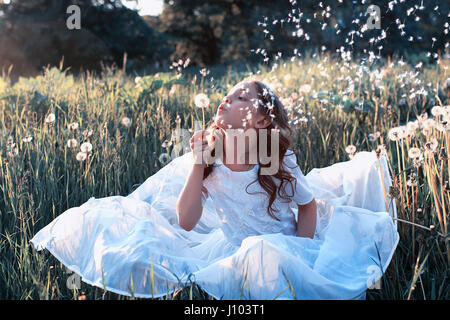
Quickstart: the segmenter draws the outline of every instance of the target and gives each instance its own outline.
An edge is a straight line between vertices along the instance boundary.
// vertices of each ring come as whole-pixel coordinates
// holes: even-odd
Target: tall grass
[[[356,151],[379,149],[388,156],[394,184],[388,196],[397,198],[400,244],[382,280],[381,290],[368,290],[368,299],[450,299],[450,252],[448,238],[450,153],[448,125],[441,121],[449,118],[448,95],[448,59],[441,59],[440,64],[417,66],[399,63],[398,59],[370,66],[354,61],[340,61],[327,55],[314,55],[297,61],[281,63],[279,69],[271,70],[264,66],[246,66],[247,70],[237,71],[231,68],[213,71],[205,77],[195,72],[183,71],[184,83],[156,86],[152,74],[136,84],[134,77],[114,68],[107,67],[98,75],[87,72],[76,78],[60,68],[47,68],[41,76],[34,78],[22,78],[13,85],[7,75],[0,78],[0,299],[129,299],[82,283],[82,290],[69,290],[65,284],[69,275],[64,266],[47,252],[35,253],[28,244],[35,233],[68,208],[81,205],[92,196],[99,197],[128,194],[147,178],[167,163],[158,158],[170,148],[161,144],[166,140],[176,141],[172,135],[174,128],[192,128],[195,120],[202,120],[201,110],[194,107],[193,97],[201,91],[209,96],[211,103],[205,111],[206,120],[210,122],[220,101],[230,88],[252,72],[259,73],[283,100],[296,133],[293,148],[298,152],[299,164],[304,172],[349,159],[348,146],[355,146]],[[168,299],[206,299],[211,298],[193,283],[164,297]],[[76,160],[82,142],[90,142],[92,150],[84,161]],[[408,156],[410,148],[420,148],[421,158],[415,160]],[[430,112],[435,105],[447,110],[436,116]],[[399,127],[400,137],[392,135],[391,128]],[[68,146],[68,139],[76,139],[77,147]],[[413,129],[405,130],[408,122],[417,124]]]

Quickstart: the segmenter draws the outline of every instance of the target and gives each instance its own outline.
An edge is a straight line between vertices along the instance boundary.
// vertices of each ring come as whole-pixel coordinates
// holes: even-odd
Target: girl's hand
[[[207,150],[211,150],[210,146],[210,142],[207,137],[209,135],[210,137],[210,132],[206,130],[197,130],[190,139],[190,148],[193,152],[194,164],[202,164],[205,168],[207,164],[205,161],[204,151]],[[202,143],[200,148],[196,146],[199,142],[200,140]]]

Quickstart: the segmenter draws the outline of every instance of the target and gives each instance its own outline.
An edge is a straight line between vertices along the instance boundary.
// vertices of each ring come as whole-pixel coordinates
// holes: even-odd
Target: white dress
[[[364,299],[367,289],[378,281],[388,266],[399,240],[397,229],[395,199],[391,204],[387,213],[379,165],[383,174],[386,195],[392,184],[385,157],[377,158],[374,152],[358,152],[353,159],[322,168],[314,168],[305,176],[297,165],[296,155],[289,149],[284,158],[288,170],[297,178],[296,190],[287,187],[287,194],[295,193],[290,204],[277,196],[274,205],[279,222],[267,214],[268,196],[258,182],[249,184],[257,178],[258,164],[248,171],[232,171],[217,158],[214,169],[203,183],[208,192],[202,194],[203,214],[193,231],[185,231],[178,225],[175,205],[193,163],[192,151],[176,158],[149,178],[129,196],[93,197],[79,207],[70,208],[37,233],[30,241],[37,250],[47,249],[68,268],[81,276],[84,282],[121,294],[138,297],[161,297],[193,281],[209,294],[218,299]],[[314,198],[317,204],[317,221],[314,239],[296,237],[297,204],[308,204]]]

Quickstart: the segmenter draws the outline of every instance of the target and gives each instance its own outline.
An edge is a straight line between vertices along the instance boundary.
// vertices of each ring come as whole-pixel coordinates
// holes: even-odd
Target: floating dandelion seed
[[[91,152],[93,147],[92,148],[92,144],[88,142],[83,142],[85,143],[81,144],[80,148],[81,152],[87,153]]]
[[[84,161],[87,157],[87,153],[83,152],[78,152],[76,156],[76,160],[80,162]]]
[[[50,113],[45,119],[46,124],[47,123],[51,123],[55,121],[55,115],[54,113]]]
[[[123,117],[121,121],[122,125],[123,125],[127,128],[129,128],[131,126],[132,120],[131,122],[130,118],[126,117]]]
[[[69,139],[67,142],[67,147],[69,148],[73,148],[77,147],[78,143],[76,139]]]

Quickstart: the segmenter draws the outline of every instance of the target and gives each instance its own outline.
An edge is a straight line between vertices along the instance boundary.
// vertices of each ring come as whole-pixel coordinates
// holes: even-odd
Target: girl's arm
[[[313,239],[316,227],[316,220],[317,208],[315,199],[304,205],[298,205],[298,211],[297,234],[298,237],[307,237]]]
[[[178,224],[184,229],[188,231],[192,230],[194,228],[201,217],[203,210],[201,200],[201,191],[203,184],[204,164],[193,164],[193,165],[183,189],[176,204],[176,209],[178,220]]]

